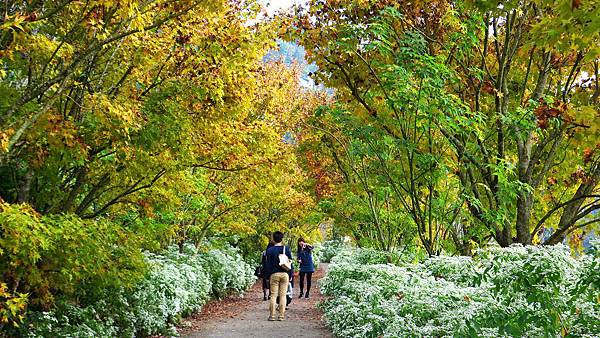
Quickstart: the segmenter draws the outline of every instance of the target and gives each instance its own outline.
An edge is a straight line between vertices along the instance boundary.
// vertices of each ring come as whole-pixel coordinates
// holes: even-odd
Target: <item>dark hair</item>
[[[304,240],[301,236],[298,240],[297,245],[297,252],[301,252],[303,249],[301,245],[300,246],[300,242],[304,242]]]
[[[273,234],[273,239],[275,243],[281,243],[283,239],[284,235],[283,233],[279,231],[275,231]]]

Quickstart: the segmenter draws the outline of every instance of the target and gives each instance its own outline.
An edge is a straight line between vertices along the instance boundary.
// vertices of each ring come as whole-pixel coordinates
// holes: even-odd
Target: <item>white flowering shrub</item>
[[[211,250],[201,256],[204,266],[209,272],[212,284],[212,295],[216,298],[221,298],[231,293],[235,293],[239,294],[244,292],[247,288],[253,284],[256,278],[254,275],[254,270],[252,266],[243,261],[240,255],[235,256],[218,250]]]
[[[575,287],[577,296],[572,302],[576,305],[571,310],[575,312],[572,330],[573,336],[585,336],[590,332],[596,333],[600,332],[600,239],[591,243],[591,247],[587,255],[582,258],[581,267],[579,270]]]
[[[488,290],[497,301],[475,318],[472,323],[474,332],[480,325],[498,327],[500,331],[513,336],[519,336],[535,332],[542,334],[546,332],[559,333],[565,327],[569,327],[571,304],[569,295],[574,294],[574,286],[576,282],[576,272],[580,267],[580,262],[572,258],[567,248],[560,246],[543,246],[539,247],[529,246],[513,246],[508,249],[495,248],[479,252],[478,267],[480,271],[476,282]]]
[[[252,266],[244,262],[239,252],[231,248],[201,252],[191,245],[186,245],[182,254],[176,247],[172,247],[162,254],[147,254],[146,258],[150,268],[144,279],[139,282],[133,289],[101,290],[87,306],[80,307],[67,303],[59,303],[54,311],[34,313],[30,315],[27,323],[20,335],[30,337],[131,337],[159,334],[167,336],[176,336],[175,325],[182,317],[199,310],[209,299],[221,297],[230,294],[241,294],[255,282]]]
[[[326,321],[336,335],[342,337],[513,337],[599,336],[600,332],[600,295],[597,288],[598,279],[587,277],[597,272],[598,257],[593,253],[581,260],[572,259],[565,247],[529,247],[516,246],[505,249],[492,249],[480,252],[474,257],[435,257],[418,264],[399,259],[399,265],[381,264],[386,254],[376,255],[373,250],[349,249],[334,257],[327,276],[321,283],[321,290],[328,299],[322,303]]]
[[[209,274],[205,269],[198,255],[185,253],[180,255],[175,249],[171,249],[166,255],[149,255],[148,259],[153,266],[145,279],[135,288],[130,297],[131,311],[136,319],[136,331],[145,335],[155,333],[171,333],[173,324],[183,315],[189,314],[199,309],[210,297],[212,285]]]
[[[35,325],[30,326],[29,330],[20,333],[19,335],[29,337],[67,337],[80,338],[95,337],[101,334],[114,337],[118,336],[118,331],[112,318],[108,318],[104,321],[100,320],[99,316],[95,308],[91,307],[81,308],[68,303],[60,303],[56,311],[46,312],[38,312],[30,314],[28,320]]]
[[[331,263],[342,263],[375,264],[400,263],[406,261],[409,257],[404,257],[397,253],[391,252],[384,252],[369,248],[363,248],[343,247],[337,252],[340,253],[331,259]]]
[[[463,288],[442,279],[438,279],[423,271],[413,271],[409,269],[388,264],[364,265],[343,263],[331,265],[327,276],[321,285],[322,292],[331,298],[323,304],[327,322],[339,337],[376,337],[385,336],[392,337],[415,336],[443,336],[450,328],[463,326],[465,322],[483,303],[480,299],[488,296],[475,288]],[[450,308],[463,314],[456,317],[449,312]]]
[[[316,245],[315,250],[318,254],[321,262],[329,263],[333,257],[337,255],[340,250],[346,246],[341,240],[330,240]]]
[[[319,269],[319,266],[322,260],[321,255],[321,254],[318,250],[314,250],[312,253],[313,258],[313,262],[315,269],[315,271]]]
[[[440,256],[434,256],[426,259],[423,263],[424,267],[436,278],[442,278],[448,281],[450,281],[462,286],[473,286],[477,276],[477,272],[474,265],[471,257],[463,256],[456,257]]]

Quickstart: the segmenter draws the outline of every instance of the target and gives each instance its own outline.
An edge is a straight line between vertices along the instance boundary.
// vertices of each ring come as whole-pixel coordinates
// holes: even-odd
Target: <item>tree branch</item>
[[[134,193],[138,191],[152,187],[167,171],[166,169],[161,169],[153,178],[149,183],[138,187],[138,185],[142,182],[144,178],[137,181],[126,190],[112,199],[99,209],[93,213],[85,215],[81,215],[81,218],[86,219],[94,218],[98,216],[108,209],[111,206],[115,204],[120,201],[120,199],[126,196]]]

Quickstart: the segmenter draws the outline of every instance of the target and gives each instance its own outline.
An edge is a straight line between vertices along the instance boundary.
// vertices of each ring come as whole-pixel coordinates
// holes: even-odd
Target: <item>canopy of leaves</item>
[[[600,220],[595,212],[599,207],[600,159],[598,149],[599,116],[598,53],[599,35],[598,6],[584,1],[467,2],[462,3],[434,0],[403,3],[392,1],[315,1],[307,8],[300,8],[290,35],[299,39],[307,49],[309,60],[318,64],[315,79],[336,90],[337,105],[323,110],[314,123],[326,136],[315,142],[332,149],[331,153],[320,152],[321,163],[327,163],[328,190],[336,201],[350,201],[349,195],[367,211],[359,222],[366,222],[376,229],[381,221],[376,205],[385,199],[380,191],[388,190],[394,196],[395,210],[404,214],[402,227],[417,234],[421,245],[431,254],[445,247],[468,254],[473,246],[484,245],[492,238],[503,247],[515,242],[554,244],[587,231]],[[359,189],[349,189],[348,182],[359,182]]]
[[[298,139],[304,131],[303,124],[324,96],[300,87],[302,69],[279,60],[263,60],[268,51],[276,47],[276,38],[287,22],[279,18],[259,20],[261,7],[256,1],[221,0],[143,1],[61,1],[6,2],[0,24],[0,243],[0,282],[2,293],[2,322],[17,322],[22,309],[21,295],[27,294],[30,307],[48,309],[58,297],[77,303],[75,291],[129,286],[146,270],[140,258],[143,250],[159,251],[171,244],[191,242],[200,247],[208,236],[219,237],[245,249],[244,255],[261,251],[273,229],[283,230],[296,236],[319,237],[319,231],[303,222],[311,213],[314,202],[305,181],[306,175],[297,158]],[[4,313],[5,297],[10,304],[10,316]]]

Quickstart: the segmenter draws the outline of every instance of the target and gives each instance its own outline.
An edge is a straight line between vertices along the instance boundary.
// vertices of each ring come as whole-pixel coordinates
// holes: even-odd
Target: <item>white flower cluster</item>
[[[315,253],[320,257],[320,261],[329,263],[333,257],[337,255],[340,250],[344,247],[344,243],[339,240],[329,240],[322,243],[318,243],[315,247]]]
[[[327,276],[321,283],[321,290],[328,299],[322,303],[326,321],[338,337],[554,337],[566,335],[596,337],[600,335],[600,281],[597,277],[600,258],[594,251],[581,259],[573,259],[566,248],[560,246],[548,247],[533,247],[513,246],[505,249],[498,248],[478,252],[474,257],[432,257],[417,265],[406,261],[396,264],[380,264],[387,253],[374,254],[373,250],[351,249],[342,250],[332,261]]]
[[[241,294],[253,284],[256,278],[253,274],[252,266],[244,262],[239,252],[231,248],[198,252],[193,245],[187,245],[181,254],[174,246],[162,255],[146,254],[150,269],[145,278],[131,290],[103,290],[104,295],[98,298],[96,302],[83,308],[67,303],[60,303],[55,311],[32,314],[27,337],[131,337],[158,334],[175,337],[176,333],[174,325],[183,317],[199,310],[210,298],[220,298],[230,294]]]

